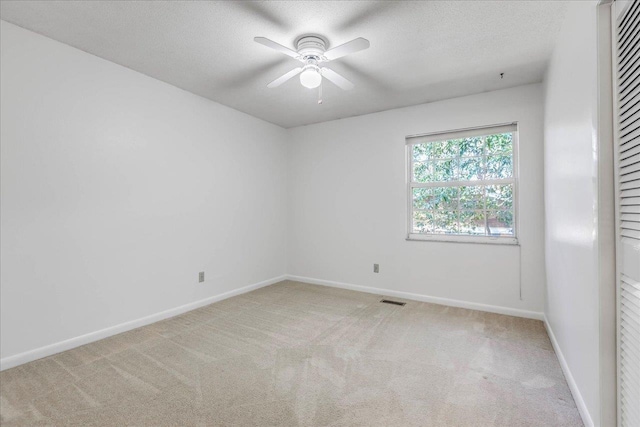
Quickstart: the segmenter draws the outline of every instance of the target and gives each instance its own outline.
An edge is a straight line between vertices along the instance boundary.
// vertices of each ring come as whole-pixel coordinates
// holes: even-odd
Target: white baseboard
[[[564,356],[558,343],[551,327],[545,314],[544,319],[544,323],[554,349],[575,402],[585,427],[593,427],[594,425],[593,421],[590,415],[584,400],[576,383]]]
[[[390,296],[412,300],[481,311],[539,320],[544,320],[544,314],[540,312],[536,312],[506,307],[490,305],[459,300],[444,298],[412,293],[365,286],[312,278],[292,275],[286,275],[288,280],[339,288],[382,295]]]
[[[154,323],[210,304],[219,301],[279,282],[286,279],[286,274],[237,289],[180,306],[147,316],[66,340],[0,359],[0,371],[68,350],[121,333]]]

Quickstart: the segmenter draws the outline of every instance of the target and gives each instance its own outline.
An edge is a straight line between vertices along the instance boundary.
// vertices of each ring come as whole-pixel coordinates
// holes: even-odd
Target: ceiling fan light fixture
[[[326,51],[328,43],[323,37],[316,35],[305,35],[298,38],[295,43],[297,51],[284,46],[264,37],[255,37],[254,41],[300,61],[304,64],[288,72],[269,83],[267,88],[276,88],[295,76],[299,74],[301,84],[305,87],[311,89],[320,87],[324,78],[344,90],[350,90],[354,87],[353,83],[324,65],[328,62],[365,49],[369,48],[370,44],[368,40],[360,37]]]
[[[300,75],[300,81],[303,86],[310,89],[316,88],[320,85],[322,80],[322,76],[318,67],[314,65],[307,65],[303,70]]]

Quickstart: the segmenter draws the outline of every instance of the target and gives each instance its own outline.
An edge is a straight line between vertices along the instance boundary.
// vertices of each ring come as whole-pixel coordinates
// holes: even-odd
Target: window
[[[439,240],[493,243],[516,243],[517,147],[517,128],[514,124],[407,137],[409,218],[408,223],[408,238],[418,240]]]

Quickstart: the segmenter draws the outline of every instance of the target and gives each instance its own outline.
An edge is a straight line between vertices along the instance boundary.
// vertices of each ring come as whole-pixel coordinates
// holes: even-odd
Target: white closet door
[[[618,279],[618,392],[619,424],[623,427],[640,427],[640,0],[625,4],[614,24],[614,57],[616,104],[617,181],[618,211],[617,217],[618,233],[617,251]]]

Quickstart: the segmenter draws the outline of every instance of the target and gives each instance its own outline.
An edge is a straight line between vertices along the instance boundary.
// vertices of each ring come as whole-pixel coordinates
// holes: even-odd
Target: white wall
[[[536,84],[290,129],[289,168],[290,211],[288,273],[297,276],[450,299],[541,313],[544,305],[543,200],[543,118],[541,85]],[[407,241],[407,207],[405,141],[407,135],[502,123],[518,121],[520,132],[520,248],[516,246]],[[373,274],[372,263],[380,263],[380,274]],[[522,276],[522,301],[519,288],[520,272]],[[522,266],[519,261],[521,249]]]
[[[545,197],[547,296],[545,313],[557,346],[557,352],[566,365],[567,377],[586,425],[601,425],[599,385],[600,365],[600,306],[599,273],[600,258],[598,236],[599,209],[598,188],[598,69],[596,2],[576,2],[570,5],[545,80]]]
[[[285,274],[286,178],[286,131],[280,128],[10,24],[1,21],[1,271],[1,358],[5,358]],[[197,283],[198,271],[206,271],[206,283]]]

